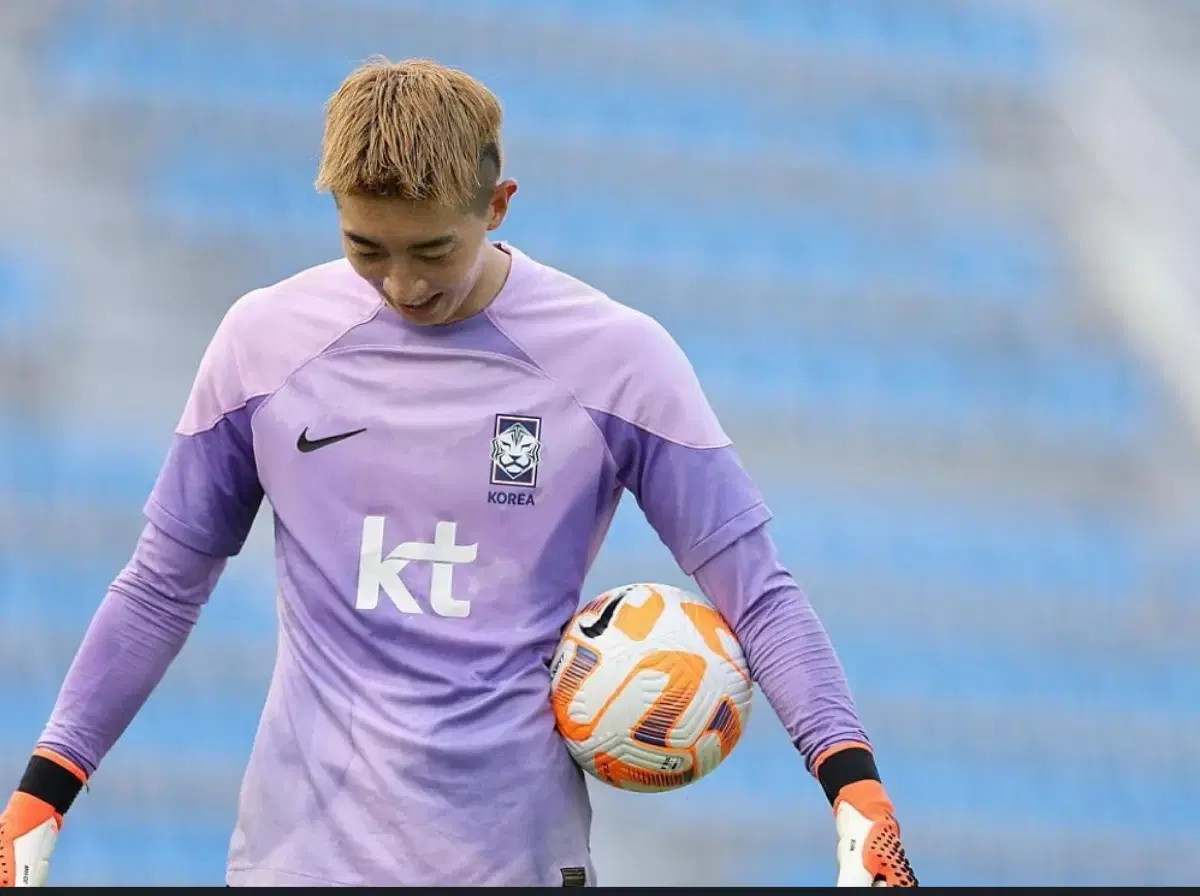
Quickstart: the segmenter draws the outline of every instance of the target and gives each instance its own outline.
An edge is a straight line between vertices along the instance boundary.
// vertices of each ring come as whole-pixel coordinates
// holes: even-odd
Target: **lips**
[[[403,304],[400,306],[406,310],[417,310],[423,308],[441,298],[442,293],[438,292],[416,303]]]
[[[438,321],[444,312],[440,309],[445,293],[437,293],[415,304],[397,304],[393,306],[399,313],[409,320],[415,323],[430,323]]]

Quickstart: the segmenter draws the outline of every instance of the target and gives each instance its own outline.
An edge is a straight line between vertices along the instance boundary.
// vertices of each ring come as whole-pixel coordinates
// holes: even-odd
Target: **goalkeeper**
[[[273,510],[279,592],[279,641],[275,669],[241,790],[225,878],[230,886],[571,885],[595,883],[589,845],[591,810],[584,780],[554,728],[547,666],[623,493],[629,491],[674,557],[726,617],[745,648],[750,669],[833,806],[840,884],[916,884],[899,842],[899,829],[835,653],[805,596],[780,563],[767,529],[771,514],[724,433],[680,348],[653,319],[489,236],[505,218],[517,184],[501,176],[501,109],[496,97],[476,79],[430,61],[372,61],[350,74],[328,104],[317,186],[335,199],[345,255],[243,296],[228,310],[205,354],[145,512],[147,523],[129,563],[114,581],[89,627],[23,777],[0,820],[0,884],[42,885],[67,810],[177,656],[230,557],[238,554],[265,497]]]

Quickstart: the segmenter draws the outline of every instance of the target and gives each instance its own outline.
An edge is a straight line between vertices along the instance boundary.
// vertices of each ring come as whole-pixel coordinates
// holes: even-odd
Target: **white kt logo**
[[[404,542],[383,557],[384,517],[375,516],[364,519],[356,605],[357,610],[373,610],[378,606],[380,590],[385,593],[399,611],[411,614],[423,614],[422,609],[399,576],[411,562],[429,562],[433,564],[430,591],[430,609],[439,616],[461,618],[469,615],[471,607],[470,601],[454,599],[453,592],[454,565],[475,562],[479,545],[456,545],[457,524],[453,522],[437,522],[433,542]]]

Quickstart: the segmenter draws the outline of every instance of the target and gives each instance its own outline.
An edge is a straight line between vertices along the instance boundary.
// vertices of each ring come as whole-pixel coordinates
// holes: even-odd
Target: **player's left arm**
[[[685,354],[659,325],[649,321],[637,331],[635,359],[622,383],[621,415],[594,413],[618,468],[618,476],[685,574],[692,576],[738,635],[752,674],[833,805],[838,837],[839,885],[917,885],[901,846],[893,807],[881,783],[870,743],[861,723],[841,664],[810,602],[781,563],[766,527],[772,515],[719,423]]]
[[[833,806],[838,837],[839,886],[867,886],[878,880],[890,886],[915,886],[917,882],[902,846],[895,810],[882,784],[869,741],[857,713],[846,677],[831,643],[810,602],[782,564],[765,525],[745,534],[694,571],[695,580],[730,624],[742,644],[752,674]]]
[[[58,698],[17,788],[0,817],[0,887],[45,885],[51,856],[68,809],[158,685],[187,640],[228,561],[241,550],[264,497],[254,454],[251,418],[257,398],[246,393],[240,371],[239,335],[245,331],[245,303],[237,303],[227,314],[204,355],[180,423],[145,509],[147,521],[129,562],[114,579],[94,615],[60,689]]]

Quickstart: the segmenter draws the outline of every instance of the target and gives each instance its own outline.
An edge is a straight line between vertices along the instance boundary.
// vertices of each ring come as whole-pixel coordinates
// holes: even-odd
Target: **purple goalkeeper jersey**
[[[624,491],[629,490],[685,574],[694,575],[738,631],[757,680],[808,761],[833,742],[865,740],[835,656],[807,602],[780,566],[762,529],[771,515],[721,429],[682,350],[654,320],[505,245],[513,261],[505,286],[486,311],[456,324],[413,326],[391,311],[344,260],[324,264],[241,298],[228,312],[206,353],[163,469],[145,509],[150,523],[131,564],[113,585],[80,650],[41,742],[94,770],[179,649],[225,560],[240,550],[265,495],[275,515],[279,635],[276,665],[242,787],[226,880],[233,885],[562,885],[564,869],[583,869],[591,883],[590,810],[584,779],[558,735],[548,699],[550,659]]]

